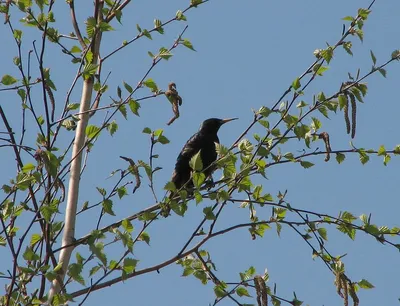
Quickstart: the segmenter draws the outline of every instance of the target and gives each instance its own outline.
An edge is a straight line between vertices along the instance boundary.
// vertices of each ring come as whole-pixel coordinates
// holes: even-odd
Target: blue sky
[[[80,202],[95,203],[101,199],[95,186],[111,187],[116,179],[106,179],[113,170],[127,166],[118,156],[128,156],[136,160],[148,160],[149,138],[141,132],[145,126],[154,129],[162,128],[172,143],[155,148],[160,157],[155,164],[163,168],[154,178],[158,197],[164,196],[163,186],[170,178],[176,157],[186,140],[196,131],[203,120],[212,117],[239,117],[239,120],[222,127],[219,134],[222,144],[229,146],[252,121],[252,110],[264,105],[271,107],[292,82],[314,61],[313,51],[334,43],[341,37],[343,16],[355,16],[359,7],[367,8],[369,1],[262,1],[212,0],[187,14],[189,27],[183,36],[191,40],[197,52],[193,52],[181,46],[173,51],[174,56],[168,61],[161,62],[150,75],[162,89],[174,80],[183,99],[180,118],[169,127],[165,125],[173,114],[165,97],[142,101],[139,118],[130,114],[128,121],[117,115],[119,131],[112,137],[105,133],[100,137],[90,155],[82,183]],[[309,159],[317,165],[307,171],[297,164],[279,165],[268,170],[268,180],[263,180],[264,190],[274,195],[279,191],[289,190],[287,198],[292,206],[335,215],[346,209],[357,216],[371,213],[373,222],[379,225],[399,226],[398,156],[385,167],[381,157],[373,157],[367,165],[361,165],[356,155],[348,157],[340,166],[333,158],[326,164],[321,156]],[[266,232],[264,239],[251,240],[247,230],[239,230],[211,241],[206,245],[217,267],[217,277],[228,282],[238,281],[240,273],[254,265],[260,275],[267,268],[270,275],[270,287],[277,283],[277,295],[291,299],[293,290],[299,299],[310,305],[339,305],[343,302],[335,292],[334,279],[321,261],[312,259],[310,249],[290,228],[284,228],[279,239],[274,229]],[[366,23],[364,42],[353,39],[353,58],[342,50],[336,53],[324,77],[317,79],[307,90],[303,99],[311,103],[313,94],[323,91],[328,95],[337,91],[349,72],[354,75],[359,67],[362,75],[371,69],[370,49],[374,51],[379,64],[389,59],[392,51],[399,48],[400,29],[398,25],[400,2],[393,0],[377,0]],[[353,280],[367,279],[377,288],[358,292],[362,305],[398,305],[399,252],[360,233],[355,242],[330,228],[326,245],[333,255],[343,255],[348,276]],[[85,305],[159,305],[207,305],[214,301],[213,284],[204,286],[194,277],[183,278],[180,266],[172,265],[160,271],[138,277],[90,295]],[[357,147],[378,149],[383,143],[388,150],[398,144],[398,116],[400,109],[397,90],[400,71],[398,62],[387,67],[387,79],[376,73],[367,80],[369,91],[364,104],[358,104],[357,136],[352,143]],[[156,52],[161,46],[169,47],[186,25],[182,22],[165,26],[165,35],[153,34],[153,40],[141,39],[109,59],[103,67],[104,75],[111,72],[108,92],[103,100],[104,105],[111,103],[107,96],[116,96],[115,87],[124,81],[134,86],[152,64],[146,51]],[[191,207],[185,219],[175,216],[156,222],[150,229],[151,245],[138,244],[133,251],[141,269],[167,259],[180,249],[202,218],[202,208],[211,203],[203,203],[198,207]],[[174,16],[177,10],[186,8],[189,1],[135,1],[124,10],[123,26],[114,22],[115,31],[104,34],[102,56],[136,35],[136,23],[143,28],[152,28],[154,17],[165,21]],[[50,68],[57,88],[56,98],[62,101],[71,83],[76,67],[71,65],[68,58],[51,45],[44,64]],[[115,202],[116,218],[103,218],[103,226],[155,203],[145,181],[136,194]],[[350,138],[346,133],[341,112],[329,120],[321,116],[322,130],[330,132],[332,149],[349,149]],[[1,74],[18,74],[11,60],[16,50],[7,28],[2,26],[0,34],[4,39],[1,53],[3,57]],[[218,228],[248,221],[248,212],[231,203],[222,215]],[[14,95],[1,93],[1,103],[18,131],[19,101]],[[94,210],[77,217],[77,237],[84,236],[96,223],[99,212]],[[1,149],[0,156],[3,170],[0,176],[2,184],[15,175],[11,150]],[[60,32],[71,32],[66,2],[57,2],[55,12]],[[82,23],[91,12],[90,1],[77,8],[78,18]],[[27,28],[23,48],[26,53],[31,47],[31,41],[38,38]],[[287,148],[297,153],[305,148],[303,143],[295,141]],[[258,209],[259,219],[268,219],[271,214],[270,208]],[[92,124],[101,124],[106,113],[100,111],[93,119]],[[72,134],[64,133],[58,146],[63,149]],[[116,258],[122,249],[111,247],[109,259]],[[0,249],[0,259],[8,260],[7,249]],[[143,88],[135,97],[139,98],[149,93]],[[71,95],[76,103],[79,99],[79,89]],[[28,131],[33,145],[35,132]],[[218,305],[233,305],[226,299]],[[252,303],[256,300],[242,299],[243,303]],[[85,256],[86,246],[78,250]],[[135,229],[139,230],[141,224],[135,223]]]

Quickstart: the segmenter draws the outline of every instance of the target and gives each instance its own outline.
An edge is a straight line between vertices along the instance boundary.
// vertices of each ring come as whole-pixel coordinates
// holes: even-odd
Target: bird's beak
[[[231,121],[239,119],[237,118],[230,118],[228,119],[224,119],[222,120],[222,124],[224,124]]]

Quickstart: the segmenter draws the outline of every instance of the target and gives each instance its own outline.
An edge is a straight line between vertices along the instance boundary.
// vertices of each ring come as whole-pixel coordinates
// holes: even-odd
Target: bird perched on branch
[[[167,125],[171,125],[180,115],[179,112],[179,106],[183,105],[182,104],[182,99],[179,95],[177,90],[176,89],[176,84],[172,82],[168,85],[168,89],[165,93],[166,96],[172,105],[172,110],[173,108],[174,115],[167,124]]]
[[[203,166],[203,172],[207,178],[212,174],[214,167],[209,166],[217,159],[217,155],[215,143],[219,143],[219,139],[217,133],[220,127],[224,124],[238,118],[225,119],[211,118],[204,121],[201,125],[199,131],[192,136],[186,143],[183,148],[178,157],[172,177],[171,181],[175,184],[176,189],[179,189],[185,185],[189,188],[194,186],[191,180],[191,174],[192,170],[189,164],[192,157],[200,151],[200,156]]]
[[[171,180],[174,184],[177,191],[183,187],[189,189],[194,187],[191,177],[192,171],[190,164],[190,159],[195,155],[200,151],[200,157],[203,166],[202,168],[206,178],[210,176],[215,168],[212,164],[217,159],[217,155],[215,143],[219,143],[219,139],[217,133],[220,127],[224,124],[238,118],[225,119],[211,118],[204,121],[201,125],[199,131],[192,136],[186,143],[178,156],[172,176]],[[168,205],[162,207],[161,216],[168,217],[170,210],[170,206]],[[169,198],[172,199],[178,194],[171,191]]]

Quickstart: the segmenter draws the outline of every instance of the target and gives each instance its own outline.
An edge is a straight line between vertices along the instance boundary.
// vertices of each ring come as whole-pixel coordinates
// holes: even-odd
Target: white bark
[[[85,143],[86,136],[85,133],[89,118],[89,110],[91,102],[94,82],[94,78],[92,77],[84,80],[80,105],[80,111],[79,119],[76,130],[71,159],[70,176],[68,190],[67,203],[65,213],[65,222],[62,241],[62,247],[73,243],[75,238],[75,226],[77,207],[79,195],[80,177],[81,172],[83,151],[82,149]],[[63,282],[66,274],[71,256],[74,246],[62,248],[59,257],[59,263],[62,263],[62,269],[58,279],[54,280],[48,294],[48,300],[50,304],[55,294],[61,291],[61,285],[58,280]],[[101,32],[98,32],[94,39],[92,51],[93,51],[93,59],[92,64],[98,65],[98,61],[101,38]],[[99,8],[99,12],[101,12],[101,8]]]

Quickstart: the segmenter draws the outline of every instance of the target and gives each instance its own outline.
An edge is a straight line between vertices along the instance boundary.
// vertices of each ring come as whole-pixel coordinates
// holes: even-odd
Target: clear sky
[[[172,114],[169,103],[164,96],[142,102],[139,118],[130,114],[127,122],[118,114],[119,131],[112,137],[105,133],[99,138],[90,154],[81,189],[80,206],[86,200],[93,204],[102,199],[95,187],[111,187],[117,178],[106,179],[112,171],[127,166],[118,156],[128,156],[136,160],[149,160],[149,138],[141,132],[145,126],[154,129],[162,128],[172,143],[155,148],[160,157],[155,164],[163,169],[154,177],[158,197],[164,196],[163,186],[170,178],[176,157],[187,139],[196,131],[203,120],[212,117],[240,119],[222,127],[219,134],[222,144],[229,146],[253,120],[252,110],[264,105],[271,107],[288,87],[315,59],[313,51],[335,43],[341,36],[344,16],[356,16],[357,8],[369,6],[370,1],[328,1],[296,0],[264,1],[212,0],[187,13],[189,27],[183,37],[190,39],[197,52],[181,47],[174,50],[172,58],[159,64],[150,75],[162,89],[174,80],[183,99],[180,118],[170,126],[166,125]],[[400,162],[397,156],[385,168],[380,157],[372,157],[369,163],[363,166],[355,155],[347,157],[339,166],[334,159],[325,164],[321,155],[310,160],[317,165],[307,170],[296,164],[288,164],[273,168],[268,172],[268,180],[263,180],[264,191],[276,195],[278,191],[288,190],[287,198],[292,206],[335,215],[346,209],[357,216],[372,213],[372,222],[379,225],[400,226],[398,171]],[[267,231],[263,239],[251,240],[247,230],[243,229],[213,240],[206,245],[217,267],[217,276],[227,282],[239,281],[239,273],[254,265],[260,275],[267,268],[270,275],[270,287],[277,283],[277,295],[291,299],[294,290],[299,299],[310,305],[341,305],[342,301],[335,291],[334,277],[320,260],[313,260],[308,246],[289,228],[283,227],[280,239],[274,230]],[[400,30],[399,26],[400,2],[396,0],[377,0],[365,25],[364,43],[353,37],[353,58],[342,49],[336,53],[324,77],[316,79],[306,92],[303,99],[311,103],[313,94],[323,91],[328,95],[337,91],[349,72],[355,75],[358,68],[365,74],[371,67],[370,49],[374,51],[379,64],[389,59],[393,50],[400,48]],[[371,237],[359,233],[355,242],[332,228],[328,228],[327,247],[333,255],[348,254],[343,258],[349,278],[356,281],[366,278],[377,288],[371,290],[360,290],[359,295],[362,306],[398,304],[399,253],[393,248],[379,243]],[[192,276],[183,278],[181,266],[172,265],[160,271],[140,276],[90,295],[85,305],[208,305],[214,301],[213,284],[203,285]],[[364,104],[358,104],[357,136],[352,143],[357,147],[378,149],[383,143],[388,150],[400,143],[398,131],[400,65],[395,62],[387,68],[387,79],[377,73],[367,79],[369,91]],[[109,96],[116,96],[115,87],[124,81],[134,86],[152,64],[146,51],[156,52],[161,46],[169,47],[186,25],[182,22],[165,26],[165,35],[153,34],[153,40],[141,39],[109,59],[103,68],[104,75],[111,72],[108,92],[103,100],[104,105],[110,103]],[[138,244],[133,251],[141,269],[167,259],[178,252],[202,218],[202,207],[212,204],[207,202],[191,208],[185,218],[174,216],[155,223],[149,230],[151,245]],[[153,19],[169,20],[176,11],[187,7],[189,0],[154,1],[133,1],[124,12],[123,26],[114,22],[115,31],[104,34],[101,53],[106,54],[137,34],[136,23],[143,28],[153,28]],[[52,52],[46,54],[45,65],[50,68],[57,87],[56,99],[63,101],[77,66],[71,66],[69,58],[52,45]],[[155,203],[143,174],[143,187],[135,194],[115,202],[116,218],[103,218],[102,227]],[[346,134],[342,112],[328,120],[321,115],[322,129],[330,133],[332,149],[349,149],[350,137]],[[1,74],[17,74],[11,60],[17,53],[7,28],[2,26],[0,32],[3,41]],[[248,221],[248,211],[231,204],[222,215],[218,228]],[[20,101],[13,95],[1,93],[1,104],[18,130]],[[77,238],[86,234],[95,226],[99,212],[94,210],[77,217]],[[63,0],[55,4],[55,15],[61,33],[72,31],[67,5]],[[1,149],[0,156],[2,162],[1,185],[15,175],[11,150]],[[76,3],[78,18],[82,23],[90,13],[91,1]],[[39,38],[27,30],[23,47],[25,52],[31,48],[31,40]],[[268,219],[271,214],[270,208],[258,209],[259,219]],[[296,153],[304,149],[303,143],[295,141],[288,147]],[[99,112],[91,124],[100,124],[107,113]],[[109,259],[116,258],[122,249],[111,247]],[[0,261],[10,260],[6,248],[1,248]],[[59,147],[64,148],[71,134],[65,133]],[[87,257],[87,246],[78,248],[83,256]],[[139,98],[148,94],[143,88],[134,98]],[[79,100],[79,90],[72,95],[75,102]],[[242,303],[256,303],[255,299],[243,299]],[[226,298],[219,306],[232,305]]]

